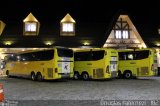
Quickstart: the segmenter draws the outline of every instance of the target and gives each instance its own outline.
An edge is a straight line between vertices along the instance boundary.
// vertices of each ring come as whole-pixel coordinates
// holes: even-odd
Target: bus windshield
[[[75,53],[75,60],[78,61],[92,61],[99,60],[104,58],[104,50],[100,50],[98,51],[91,51],[83,52],[79,52]]]
[[[57,50],[59,58],[60,57],[73,57],[73,51],[69,49],[65,49],[59,48]]]

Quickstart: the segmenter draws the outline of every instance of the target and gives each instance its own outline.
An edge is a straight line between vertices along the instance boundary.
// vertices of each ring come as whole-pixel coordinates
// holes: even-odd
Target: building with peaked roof
[[[107,38],[107,39],[104,45],[102,46],[104,47],[108,47],[120,49],[137,48],[146,48],[147,46],[144,42],[142,38],[136,28],[131,20],[128,15],[119,15],[119,16],[115,24],[108,37]]]
[[[32,13],[31,13],[25,18],[18,21],[20,23],[5,23],[5,19],[0,21],[0,30],[1,34],[0,39],[0,48],[28,47],[32,48],[33,47],[51,47],[55,46],[78,47],[84,46],[101,47],[126,48],[139,48],[144,47],[142,48],[151,47],[156,47],[160,46],[160,39],[157,39],[158,35],[158,30],[157,28],[153,29],[152,27],[149,27],[150,30],[147,30],[147,31],[140,27],[136,21],[132,19],[132,17],[127,14],[120,11],[119,13],[119,11],[113,15],[110,15],[106,23],[101,21],[89,22],[75,21],[76,17],[72,17],[69,13],[66,13],[66,16],[58,20],[50,20],[49,18],[47,19],[51,21],[39,20],[38,21]],[[54,21],[58,21],[56,23],[52,22]]]
[[[85,1],[79,0],[74,1],[70,0],[59,0],[53,2],[49,0],[43,1],[30,0],[16,1],[5,0],[0,8],[1,12],[0,17],[0,48],[43,48],[57,46],[62,46],[74,48],[83,47],[101,47],[124,48],[136,48],[149,47],[160,48],[160,33],[159,35],[158,30],[160,23],[160,15],[156,15],[159,13],[159,2],[150,2],[146,1],[144,7],[136,0],[131,5],[129,1],[124,0],[118,1],[111,0],[106,2],[102,1],[101,2],[90,0]],[[150,7],[152,4],[154,8]]]
[[[159,1],[152,2],[146,1],[144,6],[141,5],[138,0],[134,0],[131,6],[131,2],[127,0],[116,1],[112,0],[99,2],[99,1],[88,0],[86,1],[78,0],[74,1],[70,0],[58,0],[53,2],[49,0],[42,1],[30,0],[25,0],[21,1],[17,0],[15,1],[5,0],[0,8],[1,12],[0,17],[0,48],[29,47],[49,47],[56,46],[77,47],[86,46],[99,47],[103,47],[103,45],[109,43],[107,39],[109,35],[115,33],[118,37],[119,31],[113,31],[113,28],[117,28],[119,24],[116,20],[124,22],[123,21],[127,22],[129,30],[129,37],[138,37],[139,43],[143,43],[142,46],[153,47],[159,47],[160,43],[159,37],[158,30],[160,24],[159,20],[160,16],[156,14],[159,13]],[[123,39],[122,43],[130,42],[134,44],[128,44],[127,47],[136,47],[133,40],[131,41]],[[62,22],[68,22],[64,23],[64,27],[62,26]],[[124,16],[129,18],[120,18]],[[112,40],[111,39],[112,43],[116,40]],[[150,6],[153,4],[154,8]],[[30,21],[29,22],[25,24],[26,21]],[[120,31],[122,34],[123,36],[123,31]],[[107,44],[112,45],[117,46],[114,44]],[[127,48],[124,45],[123,48]],[[115,42],[120,42],[120,40],[118,41]]]

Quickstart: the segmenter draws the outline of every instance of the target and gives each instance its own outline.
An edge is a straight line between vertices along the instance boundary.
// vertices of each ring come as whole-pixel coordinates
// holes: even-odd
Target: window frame
[[[60,26],[60,35],[63,36],[75,36],[75,23],[71,22],[62,22]],[[63,31],[63,25],[65,24],[72,24],[73,28],[73,31]]]
[[[62,23],[62,32],[68,32],[69,33],[74,32],[74,24],[72,23]],[[72,30],[69,30],[69,26],[69,25],[73,25],[71,26],[70,27],[72,27]],[[64,31],[64,26],[66,29]]]
[[[38,28],[37,22],[25,22],[24,24],[24,28],[25,32],[32,32],[30,33],[34,32],[33,33],[37,32],[37,26]],[[30,27],[30,30],[26,30],[26,25],[29,24],[35,24],[35,31],[32,31]]]

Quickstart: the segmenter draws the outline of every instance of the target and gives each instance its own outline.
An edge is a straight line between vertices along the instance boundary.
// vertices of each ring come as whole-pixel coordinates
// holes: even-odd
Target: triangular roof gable
[[[125,19],[125,22],[126,20],[129,25],[130,27],[130,30],[131,28],[134,33],[136,37],[142,45],[142,47],[146,48],[146,45],[143,40],[136,28],[131,20],[128,15],[119,15],[119,17],[118,17],[116,22],[115,20],[115,25],[116,23],[120,18]],[[105,47],[105,43],[106,43],[108,39],[111,35],[110,35],[113,30],[114,29],[112,29],[105,42],[103,46],[104,47]]]
[[[0,20],[0,35],[1,35],[6,25],[3,21]]]
[[[31,12],[23,21],[23,22],[27,22],[32,21],[30,22],[34,21],[32,22],[38,22],[38,21]]]
[[[67,14],[61,21],[61,23],[66,22],[70,22],[75,23],[75,21],[68,12]]]
[[[139,39],[142,44],[145,49],[146,47],[146,45],[143,40],[138,31],[131,20],[128,15],[120,15],[119,18],[124,18],[122,17],[126,18],[126,20],[133,31],[138,39],[138,41]]]

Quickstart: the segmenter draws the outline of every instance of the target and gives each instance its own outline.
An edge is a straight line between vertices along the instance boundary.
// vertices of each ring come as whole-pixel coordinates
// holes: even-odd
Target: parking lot
[[[69,79],[65,80],[49,81],[39,82],[35,82],[28,79],[16,78],[10,78],[2,77],[4,78],[0,78],[0,83],[2,83],[4,87],[4,92],[6,101],[7,100],[99,100],[103,99],[108,100],[160,100],[160,77],[154,77],[142,78],[126,80],[127,79],[116,79],[99,81],[99,80],[90,81],[76,80]]]

